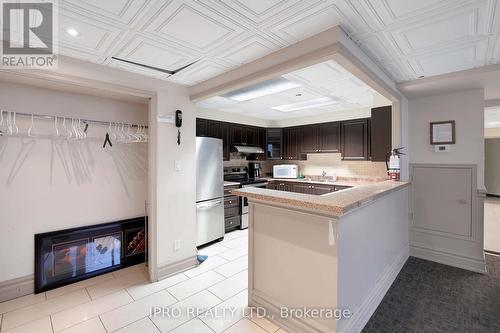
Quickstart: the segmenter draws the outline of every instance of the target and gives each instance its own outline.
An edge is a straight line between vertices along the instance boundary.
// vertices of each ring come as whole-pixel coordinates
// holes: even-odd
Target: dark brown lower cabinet
[[[293,186],[291,183],[287,182],[278,181],[277,183],[276,181],[275,188],[276,190],[283,191],[293,192]]]
[[[334,186],[332,185],[321,185],[315,184],[314,186],[313,184],[312,194],[317,195],[321,195],[334,192]]]
[[[241,225],[241,198],[237,196],[226,196],[224,199],[224,209],[225,227],[225,231],[227,232],[237,228]]]
[[[325,184],[307,183],[303,182],[283,181],[270,181],[267,186],[267,189],[270,189],[284,191],[288,191],[298,193],[317,195],[321,195],[330,193],[350,188],[349,186],[342,186]]]

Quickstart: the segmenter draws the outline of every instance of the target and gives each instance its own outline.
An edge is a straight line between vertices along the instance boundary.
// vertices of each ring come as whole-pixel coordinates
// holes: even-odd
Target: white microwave
[[[273,166],[273,178],[297,178],[298,176],[298,166],[289,164],[291,165],[285,164],[287,165],[277,165]]]

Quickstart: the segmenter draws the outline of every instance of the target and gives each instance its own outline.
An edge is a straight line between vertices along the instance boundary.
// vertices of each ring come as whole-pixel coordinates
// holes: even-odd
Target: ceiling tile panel
[[[148,72],[147,74],[184,84],[199,82],[256,59],[339,24],[358,45],[389,75],[398,82],[417,78],[421,75],[430,76],[500,62],[500,0],[251,0],[60,0],[58,6],[61,19],[60,42],[59,49],[61,54],[111,66],[119,66],[109,58],[119,56],[138,62],[172,68],[201,58],[199,63],[173,77]],[[68,27],[76,28],[80,34],[75,38],[66,33]],[[119,65],[123,69],[141,72],[140,68],[128,65]],[[313,87],[315,93],[324,93],[323,87]]]
[[[129,25],[134,22],[134,21],[151,1],[149,0],[65,0],[60,2],[62,7],[71,10],[76,11],[82,15],[85,15],[89,17],[96,16],[103,17],[120,24]]]
[[[271,42],[260,36],[249,35],[246,39],[237,40],[235,45],[230,45],[227,50],[222,50],[222,53],[217,53],[216,57],[224,60],[236,65],[239,65],[247,63],[262,57],[275,51],[279,49],[279,46]]]
[[[421,75],[428,76],[438,75],[454,71],[461,70],[483,66],[485,61],[486,42],[479,43],[470,45],[455,49],[451,49],[446,52],[441,52],[430,55],[420,57],[410,60],[410,64],[417,70],[421,70]]]
[[[200,56],[192,52],[169,45],[153,40],[145,38],[137,34],[133,39],[128,42],[123,48],[115,53],[117,58],[125,59],[136,62],[165,69],[173,70],[195,61],[200,58]]]
[[[141,31],[148,33],[152,36],[176,42],[180,45],[192,48],[201,52],[207,52],[225,42],[230,42],[230,40],[245,31],[243,27],[205,6],[200,5],[197,1],[184,1],[176,0],[162,6],[159,10],[154,10],[155,14],[148,21]]]

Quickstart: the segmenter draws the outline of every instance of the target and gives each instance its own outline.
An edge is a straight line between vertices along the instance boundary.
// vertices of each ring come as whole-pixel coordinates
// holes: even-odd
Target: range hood
[[[256,146],[238,145],[234,145],[235,150],[239,153],[244,155],[255,154],[260,154],[264,153],[264,150],[260,147]]]

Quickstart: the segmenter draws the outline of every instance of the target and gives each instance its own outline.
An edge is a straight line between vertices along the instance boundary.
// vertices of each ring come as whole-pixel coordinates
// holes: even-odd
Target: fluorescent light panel
[[[296,111],[330,105],[339,104],[340,102],[330,97],[322,97],[300,102],[272,107],[272,109],[277,110],[283,112],[289,112]]]
[[[291,89],[295,88],[300,86],[300,84],[293,82],[281,77],[261,82],[244,88],[233,91],[221,96],[228,98],[238,101],[245,101],[272,94],[285,91]]]

